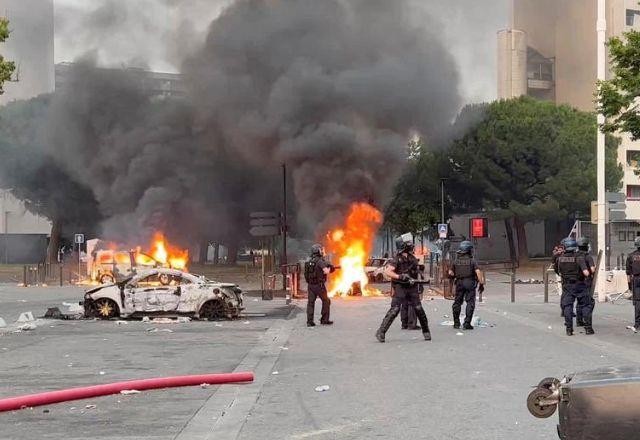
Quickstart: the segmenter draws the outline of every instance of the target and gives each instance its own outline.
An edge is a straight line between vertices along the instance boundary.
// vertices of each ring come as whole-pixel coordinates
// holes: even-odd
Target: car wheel
[[[378,283],[384,283],[384,278],[383,274],[377,274],[375,278],[375,282]]]
[[[527,408],[532,415],[538,418],[547,418],[552,416],[555,412],[557,408],[557,404],[543,404],[542,402],[547,399],[553,394],[551,390],[547,388],[535,388],[529,395],[527,399]]]
[[[169,275],[163,273],[159,275],[159,283],[160,281],[161,285],[166,286],[170,284],[171,280],[169,276]]]
[[[119,316],[119,309],[117,304],[113,300],[106,298],[100,298],[94,302],[94,308],[96,316],[101,319],[110,319]]]
[[[201,307],[199,314],[200,319],[212,321],[219,320],[226,318],[227,314],[226,306],[222,300],[211,300],[204,303]]]
[[[541,380],[537,387],[540,388],[544,388],[551,389],[552,387],[556,387],[560,384],[560,380],[556,378],[550,377],[548,377]]]
[[[115,282],[113,275],[109,274],[105,274],[101,275],[99,280],[101,284],[111,284]]]

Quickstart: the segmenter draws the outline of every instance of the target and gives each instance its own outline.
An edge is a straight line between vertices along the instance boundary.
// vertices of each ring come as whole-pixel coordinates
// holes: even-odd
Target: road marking
[[[260,397],[261,391],[267,379],[272,377],[271,372],[289,338],[294,327],[299,324],[300,319],[293,319],[283,320],[270,328],[263,334],[258,342],[247,354],[233,372],[248,371],[254,371],[254,382],[246,385],[222,385],[216,391],[205,403],[173,440],[181,440],[235,439],[239,436],[248,416]]]

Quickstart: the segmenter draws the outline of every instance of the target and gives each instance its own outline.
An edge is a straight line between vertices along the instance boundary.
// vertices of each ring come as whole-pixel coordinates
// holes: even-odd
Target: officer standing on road
[[[465,319],[463,329],[468,330],[473,330],[471,323],[475,309],[476,293],[476,289],[479,285],[479,292],[484,292],[484,277],[472,255],[473,245],[470,241],[463,241],[460,244],[454,261],[449,271],[450,278],[454,279],[455,287],[455,299],[452,307],[453,311],[454,326],[455,330],[460,328],[460,315],[463,302],[466,302]]]
[[[634,243],[636,250],[628,255],[626,262],[626,273],[627,275],[629,288],[632,293],[632,297],[635,311],[635,323],[634,325],[635,329],[640,329],[640,237],[637,237]]]
[[[595,271],[596,269],[594,259],[589,253],[589,238],[581,237],[577,239],[578,251],[580,255],[582,255],[589,270],[590,274],[584,281],[585,283],[587,294],[587,298],[590,302],[589,308],[591,316],[593,316],[593,311],[595,307],[595,300],[593,297],[593,290],[592,288]],[[576,325],[579,327],[585,326],[581,307],[576,307]]]
[[[595,333],[592,327],[590,308],[591,304],[586,289],[585,279],[591,275],[583,256],[579,253],[576,240],[572,238],[568,238],[564,240],[565,252],[555,260],[554,271],[561,276],[562,282],[562,290],[561,303],[564,312],[566,331],[567,336],[573,336],[573,305],[576,300],[578,301],[577,307],[582,310],[582,314],[585,328],[585,332],[588,336]]]
[[[410,305],[409,301],[406,297],[401,306],[400,316],[401,318],[401,328],[404,330],[419,330],[422,328],[417,323],[417,317],[415,313],[415,309]],[[424,266],[419,265],[419,275],[418,280],[423,281],[424,279]],[[424,290],[424,287],[421,283],[418,287],[419,298],[421,302]]]
[[[421,304],[420,298],[419,287],[416,283],[419,273],[419,261],[413,254],[413,244],[411,239],[405,237],[396,241],[399,253],[385,268],[385,274],[392,279],[392,290],[393,294],[391,306],[375,335],[379,342],[385,342],[385,335],[400,311],[401,307],[403,301],[408,301],[409,306],[414,309],[420,323],[425,341],[431,341],[431,336],[427,316]]]
[[[304,274],[308,287],[307,322],[307,327],[313,327],[316,325],[314,321],[314,312],[316,299],[319,297],[322,301],[321,318],[320,323],[323,325],[330,325],[334,323],[329,319],[330,315],[330,306],[331,302],[328,296],[325,284],[327,279],[327,275],[335,271],[335,267],[325,261],[323,247],[318,244],[314,244],[311,249],[311,258],[305,264],[305,269]]]

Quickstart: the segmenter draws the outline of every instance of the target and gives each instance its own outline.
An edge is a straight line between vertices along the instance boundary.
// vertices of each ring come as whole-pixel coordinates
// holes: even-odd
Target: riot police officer
[[[626,272],[628,279],[629,288],[632,292],[632,296],[635,312],[635,323],[634,325],[635,329],[640,329],[640,237],[637,237],[634,243],[636,250],[628,255],[626,262]]]
[[[473,245],[470,241],[464,241],[459,244],[459,249],[456,253],[456,257],[449,271],[449,276],[454,280],[455,286],[455,299],[452,307],[453,311],[454,328],[460,329],[460,315],[463,302],[466,302],[465,319],[463,329],[468,330],[474,330],[471,322],[475,308],[476,290],[479,286],[479,292],[484,292],[484,277],[472,255]]]
[[[589,309],[592,317],[595,306],[595,300],[593,297],[593,290],[592,286],[596,267],[593,257],[589,253],[589,238],[581,237],[576,240],[578,248],[578,252],[582,255],[589,270],[590,274],[584,281],[586,286],[587,298],[590,302]],[[576,325],[579,327],[584,326],[584,322],[581,307],[576,307]]]
[[[413,244],[411,239],[407,238],[403,238],[396,242],[398,249],[398,255],[385,267],[385,274],[392,279],[392,289],[393,295],[391,305],[375,335],[379,342],[385,342],[385,335],[388,330],[399,313],[403,301],[407,301],[409,306],[413,308],[417,316],[421,326],[424,339],[430,342],[431,338],[427,316],[421,304],[419,291],[419,287],[416,283],[419,272],[419,261],[413,254]]]
[[[401,316],[401,328],[404,330],[419,330],[422,328],[417,323],[417,317],[415,313],[415,309],[411,306],[409,300],[405,298],[401,305],[400,318]],[[419,264],[419,280],[424,280],[424,266]],[[424,286],[421,284],[418,286],[419,290],[418,290],[420,301],[422,301],[422,297],[424,290]]]
[[[586,290],[585,278],[590,277],[590,272],[583,256],[579,253],[576,240],[572,238],[568,238],[564,240],[565,252],[556,259],[554,265],[555,272],[560,275],[562,282],[562,290],[561,303],[564,314],[566,330],[566,335],[573,336],[573,304],[577,300],[577,307],[581,309],[585,328],[586,335],[594,334],[591,321],[590,304]]]
[[[321,318],[320,323],[323,325],[330,325],[334,323],[329,319],[331,302],[328,296],[325,284],[327,279],[327,275],[335,271],[335,267],[333,266],[324,259],[324,251],[322,246],[318,244],[314,244],[311,249],[311,258],[305,264],[305,269],[304,274],[308,287],[307,322],[307,327],[313,327],[316,325],[314,321],[314,312],[316,299],[319,297],[322,301]]]

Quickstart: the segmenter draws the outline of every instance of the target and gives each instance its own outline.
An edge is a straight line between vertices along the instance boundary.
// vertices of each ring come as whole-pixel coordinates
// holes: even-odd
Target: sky
[[[71,61],[88,52],[95,52],[102,64],[114,66],[129,66],[144,67],[159,71],[176,72],[180,70],[181,56],[196,49],[203,40],[208,25],[231,0],[55,0],[56,47],[55,52],[56,62]],[[416,21],[420,19],[420,12],[437,16],[442,24],[441,32],[459,67],[462,80],[460,87],[465,103],[471,103],[496,99],[497,32],[507,26],[508,0],[414,0],[417,7]]]

